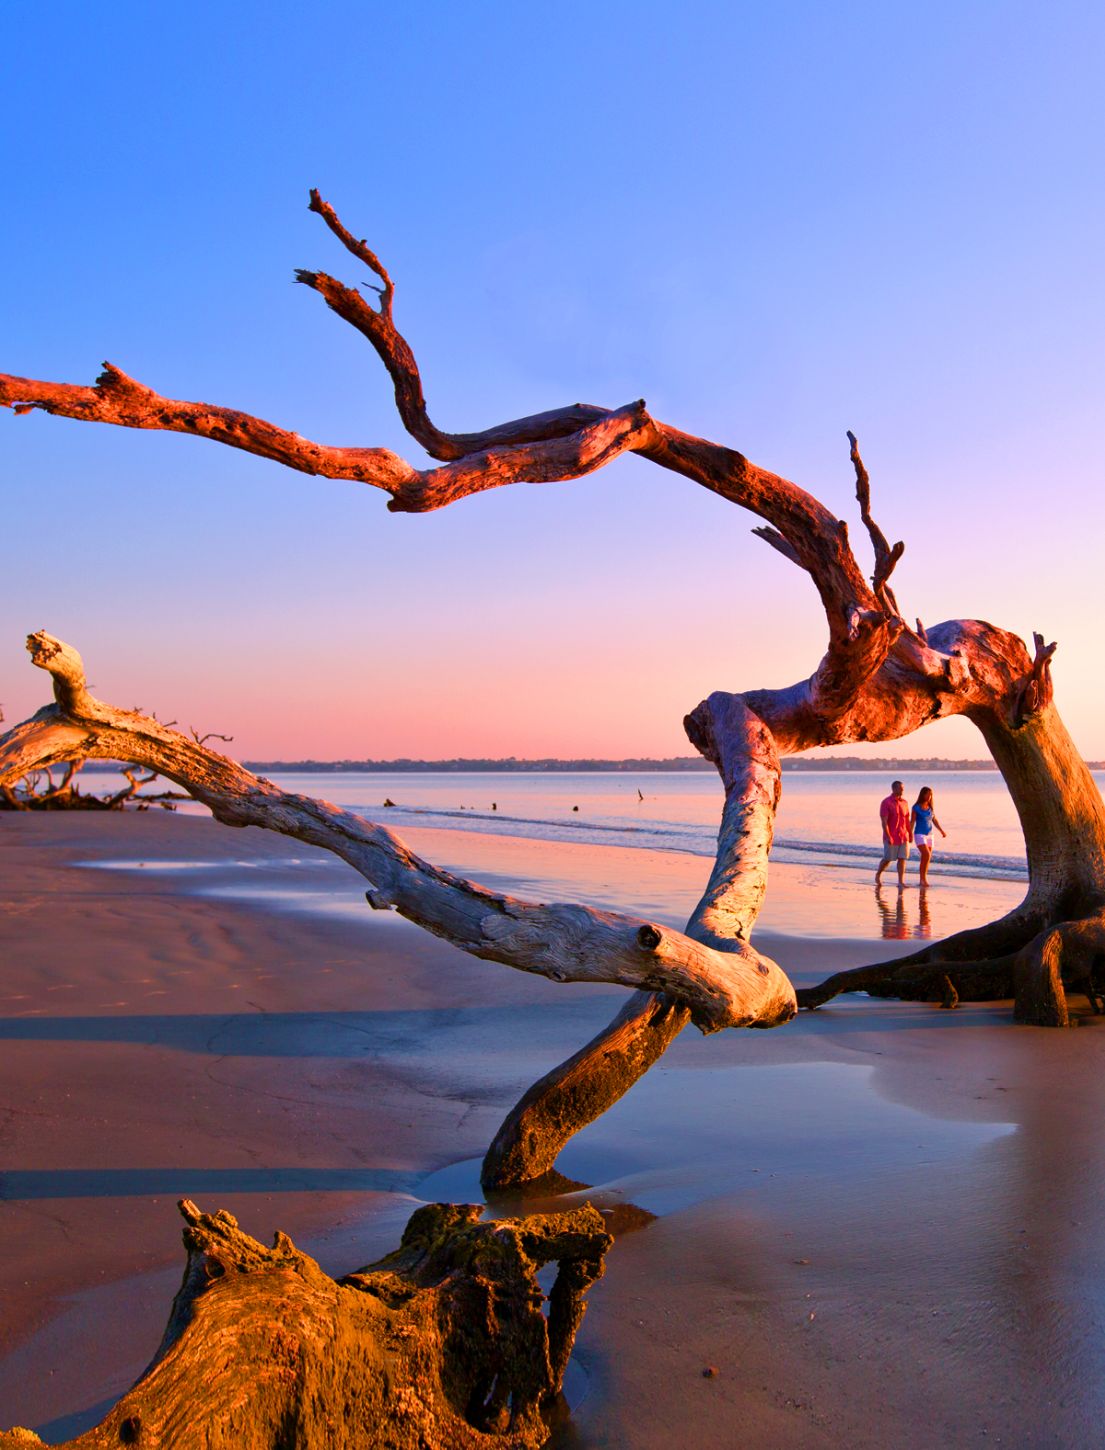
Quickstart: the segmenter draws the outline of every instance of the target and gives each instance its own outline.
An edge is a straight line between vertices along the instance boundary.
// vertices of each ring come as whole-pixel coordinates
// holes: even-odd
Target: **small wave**
[[[630,822],[554,819],[466,809],[397,806],[385,809],[353,805],[348,808],[387,824],[459,829],[557,842],[616,845],[642,849],[677,851],[713,859],[716,851],[716,828],[694,823],[651,820]],[[881,847],[871,845],[775,837],[772,858],[789,864],[807,864],[868,871],[881,857]],[[1027,881],[1027,865],[1023,858],[937,851],[934,859],[943,874],[976,879]]]
[[[648,845],[652,849],[654,837],[685,838],[689,840],[708,839],[710,843],[709,854],[714,855],[713,843],[716,839],[716,829],[690,823],[648,820],[634,824],[583,819],[576,821],[510,815],[504,812],[489,813],[466,808],[456,809],[396,806],[388,809],[387,816],[381,816],[378,810],[371,813],[371,819],[398,820],[409,817],[412,823],[429,824],[431,819],[463,822],[466,826],[477,821],[483,829],[507,826],[523,826],[556,831],[625,837],[637,844],[644,844],[637,838],[649,837]],[[363,814],[368,814],[363,806],[349,808]]]
[[[1025,859],[938,851],[934,855],[934,862],[950,874],[989,879],[1028,880],[1027,865]],[[866,866],[881,859],[882,851],[880,847],[836,842],[805,841],[776,838],[772,853],[792,852],[805,856],[814,855],[844,858]]]

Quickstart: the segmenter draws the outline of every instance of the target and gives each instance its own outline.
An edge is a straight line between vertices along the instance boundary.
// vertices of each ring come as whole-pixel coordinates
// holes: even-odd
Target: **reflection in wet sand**
[[[876,886],[875,896],[881,919],[881,931],[883,939],[906,940],[912,937],[926,939],[932,936],[932,920],[927,889],[921,887],[916,897],[899,888],[894,893],[894,901],[888,900],[887,894],[881,886]],[[915,901],[917,906],[915,920],[908,907]]]

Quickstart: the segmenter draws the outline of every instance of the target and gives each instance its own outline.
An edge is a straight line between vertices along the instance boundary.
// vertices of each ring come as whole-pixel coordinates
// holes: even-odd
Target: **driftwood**
[[[156,771],[142,775],[134,765],[121,765],[120,772],[127,782],[126,786],[99,794],[81,791],[74,779],[86,763],[83,757],[64,762],[61,777],[55,782],[51,765],[29,772],[20,780],[0,785],[0,811],[121,810],[131,806],[140,811],[156,807],[173,811],[178,800],[188,799],[187,795],[174,792],[143,793],[144,788],[159,779]]]
[[[227,1212],[207,1215],[183,1200],[187,1263],[162,1342],[150,1367],[96,1428],[66,1443],[77,1450],[107,1450],[130,1444],[161,1450],[264,1450],[293,1445],[299,1450],[369,1447],[392,1450],[523,1450],[545,1444],[589,1287],[603,1273],[603,1257],[613,1241],[591,1205],[560,1214],[480,1223],[481,1206],[433,1204],[414,1212],[397,1251],[378,1262],[335,1281],[279,1231],[269,1249],[245,1234]],[[43,1443],[28,1430],[0,1432],[0,1450]],[[547,1300],[537,1280],[537,1269],[553,1261],[559,1268]]]
[[[79,751],[87,758],[130,758],[181,785],[226,825],[257,825],[334,852],[368,879],[367,901],[374,909],[392,909],[471,954],[561,981],[598,981],[670,991],[704,1032],[735,1026],[771,1025],[795,1015],[794,989],[776,964],[741,942],[724,952],[682,933],[639,919],[574,905],[532,903],[495,893],[420,860],[390,830],[323,801],[286,792],[201,743],[147,715],[110,706],[88,693],[81,656],[69,646],[40,631],[27,640],[31,659],[52,676],[56,702],[0,738],[0,785]]]
[[[986,928],[960,934],[908,957],[840,973],[798,996],[800,1005],[816,1008],[843,990],[939,1000],[1013,996],[1019,1021],[1064,1026],[1070,1019],[1067,992],[1082,990],[1097,1007],[1105,984],[1105,804],[1054,707],[1051,663],[1056,647],[1036,634],[1032,655],[1019,637],[981,620],[955,620],[929,627],[907,624],[890,582],[904,544],[890,543],[872,514],[870,479],[854,435],[848,434],[859,513],[875,563],[868,579],[852,550],[847,526],[801,487],[722,445],[683,433],[651,415],[639,399],[615,410],[579,402],[470,434],[445,433],[430,420],[414,352],[394,324],[394,281],[381,261],[314,191],[309,204],[347,251],[370,270],[377,304],[322,271],[299,271],[296,278],[369,341],[390,375],[402,423],[439,466],[420,470],[389,450],[322,445],[236,409],[164,398],[108,363],[93,387],[0,375],[0,399],[14,408],[130,427],[191,433],[315,474],[365,483],[389,494],[389,509],[421,513],[503,484],[576,479],[627,452],[674,472],[759,517],[756,534],[811,579],[829,625],[827,651],[810,677],[786,689],[714,693],[684,721],[693,744],[718,767],[726,792],[715,868],[679,946],[687,963],[695,956],[686,941],[756,965],[750,937],[763,898],[780,784],[779,756],[828,745],[900,739],[936,719],[963,714],[978,727],[1010,790],[1025,832],[1029,889],[1020,907]],[[534,1088],[504,1126],[485,1164],[485,1183],[515,1182],[551,1160],[567,1136],[608,1107],[655,1061],[689,1018],[703,1022],[702,1007],[685,988],[664,984],[664,998],[643,991],[622,1010],[607,1030]],[[786,1020],[771,963],[771,1011],[744,1015],[750,1026]],[[526,933],[507,923],[503,928],[515,951]]]

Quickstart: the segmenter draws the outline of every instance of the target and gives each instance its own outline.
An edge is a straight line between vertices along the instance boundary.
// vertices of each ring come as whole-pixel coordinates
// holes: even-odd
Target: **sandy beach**
[[[296,843],[187,816],[8,817],[0,821],[0,935],[2,1026],[0,1425],[24,1424],[57,1441],[89,1426],[138,1375],[156,1347],[183,1264],[175,1199],[230,1209],[257,1238],[281,1228],[335,1273],[389,1250],[414,1206],[429,1199],[478,1200],[478,1158],[523,1088],[603,1026],[623,999],[619,988],[560,985],[470,958],[390,915],[368,911],[354,873]],[[1098,1120],[1105,1037],[1098,1021],[1069,1033],[1015,1027],[1005,1004],[941,1009],[858,998],[841,1000],[778,1031],[684,1036],[623,1102],[571,1142],[558,1166],[602,1206],[634,1205],[591,1298],[570,1381],[573,1415],[554,1443],[567,1447],[1089,1446],[1101,1443],[1098,1382],[1105,1353],[1105,1155]],[[757,940],[801,984],[993,915],[1017,896],[1011,884],[975,883],[931,897],[924,928],[916,892],[880,905],[866,882],[779,866]],[[683,923],[703,881],[703,861],[678,854],[412,830],[409,843],[432,859],[523,895],[585,899]],[[867,928],[841,936],[862,891]]]

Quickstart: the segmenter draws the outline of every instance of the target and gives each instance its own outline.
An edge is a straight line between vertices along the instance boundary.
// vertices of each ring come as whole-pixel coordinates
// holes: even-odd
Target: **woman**
[[[911,812],[911,831],[914,843],[918,850],[920,865],[920,887],[926,887],[928,869],[933,849],[933,827],[940,831],[941,835],[946,838],[946,833],[935,815],[932,788],[922,787]]]

